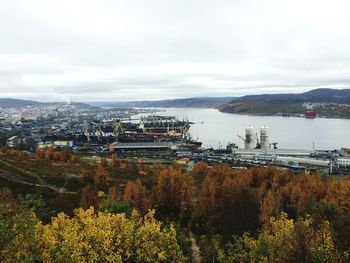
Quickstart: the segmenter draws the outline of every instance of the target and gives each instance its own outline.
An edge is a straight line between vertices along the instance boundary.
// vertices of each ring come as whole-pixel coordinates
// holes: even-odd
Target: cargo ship
[[[170,136],[165,133],[156,133],[138,132],[126,132],[119,134],[117,138],[119,142],[152,142],[171,141],[175,141],[179,140],[179,138],[175,136]]]
[[[97,118],[84,121],[75,132],[73,140],[79,144],[85,146],[80,148],[85,151],[102,151],[108,148],[102,148],[106,145],[113,145],[112,149],[122,150],[126,149],[135,150],[173,150],[178,148],[185,149],[200,149],[202,142],[192,139],[188,132],[192,123],[187,120],[180,120],[173,116],[149,116],[127,120],[123,120],[113,117],[106,119],[101,119]],[[90,147],[85,147],[87,145]]]
[[[308,119],[312,119],[316,118],[316,112],[314,111],[307,111],[304,113],[304,117]]]
[[[136,124],[128,122],[122,123],[119,121],[116,122],[116,127],[117,141],[120,143],[133,143],[170,142],[177,143],[187,148],[190,147],[197,148],[201,148],[202,142],[195,140],[189,135],[188,131],[190,127],[190,122],[185,120],[179,120],[172,116],[148,116],[140,118],[140,123]]]

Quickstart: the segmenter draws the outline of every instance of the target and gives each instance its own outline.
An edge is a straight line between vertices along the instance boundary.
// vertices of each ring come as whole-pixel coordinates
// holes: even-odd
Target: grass
[[[92,178],[98,165],[94,162],[90,162],[84,161],[76,163],[69,163],[57,161],[37,159],[31,156],[27,156],[22,158],[15,157],[10,154],[1,154],[0,159],[9,165],[1,165],[0,170],[0,186],[10,188],[15,195],[22,194],[37,194],[41,195],[46,204],[45,208],[46,216],[43,220],[49,220],[50,217],[55,215],[60,212],[64,212],[67,214],[72,215],[74,209],[79,207],[80,197],[81,191],[84,186],[80,178],[80,173],[84,170],[88,170]],[[144,166],[141,174],[138,171],[140,167],[135,164],[126,163],[122,163],[122,166],[118,168],[106,168],[110,175],[110,185],[116,185],[120,194],[123,193],[125,187],[128,181],[133,180],[141,180],[146,187],[150,187],[154,185],[156,173],[154,167],[149,165]],[[35,185],[44,183],[59,188],[63,187],[66,190],[75,193],[62,193],[43,187]],[[18,177],[22,182],[13,180]]]

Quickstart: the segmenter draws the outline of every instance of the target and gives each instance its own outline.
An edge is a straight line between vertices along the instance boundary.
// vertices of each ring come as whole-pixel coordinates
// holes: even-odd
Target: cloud
[[[319,87],[350,87],[350,35],[349,31],[350,19],[347,13],[350,7],[350,2],[343,0],[293,0],[277,0],[217,1],[153,0],[149,1],[73,0],[52,1],[36,0],[31,1],[19,0],[8,1],[0,0],[0,97],[11,97],[47,100],[121,100],[178,98],[196,96],[235,96],[258,93],[300,92]]]

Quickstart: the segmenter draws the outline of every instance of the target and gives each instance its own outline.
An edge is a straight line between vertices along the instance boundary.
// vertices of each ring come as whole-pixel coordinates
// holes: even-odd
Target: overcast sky
[[[350,0],[215,0],[139,0],[109,1],[69,0],[43,1],[35,0],[0,0],[0,97],[24,98],[48,101],[67,100],[79,101],[160,99],[205,96],[239,96],[249,94],[299,92],[321,87],[340,88],[350,88]]]

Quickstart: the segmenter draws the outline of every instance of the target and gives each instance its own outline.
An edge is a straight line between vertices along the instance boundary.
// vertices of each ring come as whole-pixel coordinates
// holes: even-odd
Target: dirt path
[[[5,179],[14,182],[33,186],[45,188],[52,190],[59,193],[70,194],[77,194],[76,192],[68,191],[64,188],[49,184],[44,181],[41,176],[35,173],[28,171],[27,171],[16,166],[3,160],[0,160],[0,164],[5,168],[8,167],[18,172],[20,172],[19,173],[15,175],[11,174],[6,175],[6,173],[0,173],[0,176]],[[29,177],[30,178],[34,179],[39,183],[28,182]]]
[[[190,239],[192,244],[191,248],[192,246],[192,262],[194,263],[198,263],[202,262],[201,256],[200,253],[200,249],[198,245],[197,244],[196,238],[195,237],[193,233],[191,231],[190,233]]]

